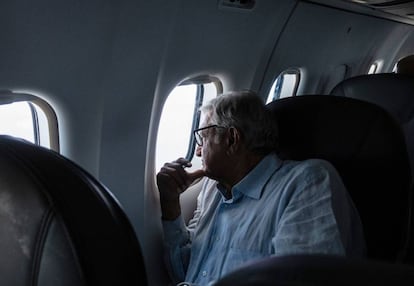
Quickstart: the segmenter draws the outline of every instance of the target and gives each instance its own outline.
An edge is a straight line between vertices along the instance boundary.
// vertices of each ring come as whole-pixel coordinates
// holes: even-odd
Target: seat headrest
[[[392,260],[396,258],[401,247],[405,243],[408,219],[408,202],[411,177],[409,162],[402,130],[398,123],[385,110],[378,106],[365,101],[344,97],[328,95],[303,95],[294,97],[285,98],[271,102],[267,106],[274,114],[278,123],[279,131],[279,152],[280,156],[287,159],[300,160],[311,158],[320,158],[330,161],[336,168],[340,174],[361,216],[368,248],[368,256],[383,259]]]
[[[334,95],[350,97],[368,101],[379,105],[395,116],[399,123],[403,125],[409,121],[414,117],[414,76],[402,74],[388,73],[381,73],[379,74],[373,74],[361,75],[346,79],[338,84],[332,89],[331,94]]]

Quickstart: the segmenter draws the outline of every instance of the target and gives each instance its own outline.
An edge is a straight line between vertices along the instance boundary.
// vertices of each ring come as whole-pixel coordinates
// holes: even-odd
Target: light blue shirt
[[[164,237],[169,270],[175,282],[186,281],[199,285],[206,285],[248,262],[265,257],[304,253],[334,254],[338,255],[363,256],[365,252],[365,246],[362,227],[359,216],[339,176],[333,166],[325,160],[311,159],[304,161],[283,161],[272,153],[264,158],[259,164],[232,189],[233,199],[225,200],[216,181],[208,179],[204,184],[198,198],[197,207],[193,218],[186,227],[182,216],[173,221],[163,221]]]

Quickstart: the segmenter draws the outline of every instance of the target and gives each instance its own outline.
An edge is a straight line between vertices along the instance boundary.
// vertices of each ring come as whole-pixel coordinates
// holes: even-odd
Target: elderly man
[[[159,188],[167,263],[171,276],[175,283],[186,281],[186,285],[209,285],[224,275],[248,262],[268,256],[311,253],[343,255],[364,255],[365,247],[362,228],[359,216],[337,172],[329,162],[318,159],[299,161],[281,160],[274,151],[277,144],[277,130],[274,119],[266,108],[262,100],[252,91],[240,91],[220,95],[200,108],[204,118],[199,129],[193,131],[198,145],[196,154],[202,157],[203,169],[190,173],[184,169],[192,164],[183,158],[165,164],[157,175],[157,184]],[[178,198],[194,180],[204,176],[208,177],[200,193],[196,210],[188,225],[184,223]],[[333,195],[338,196],[341,200],[332,200]]]

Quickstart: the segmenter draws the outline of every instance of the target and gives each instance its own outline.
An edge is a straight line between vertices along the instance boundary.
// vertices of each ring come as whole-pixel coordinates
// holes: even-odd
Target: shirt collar
[[[271,176],[282,164],[282,160],[274,153],[270,153],[263,158],[243,179],[234,186],[232,191],[233,195],[233,202],[243,195],[247,196],[254,199],[258,199],[261,197],[262,191],[265,185],[268,181]]]

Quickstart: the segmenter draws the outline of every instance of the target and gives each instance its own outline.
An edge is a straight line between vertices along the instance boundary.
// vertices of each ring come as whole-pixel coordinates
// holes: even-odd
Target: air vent
[[[255,2],[254,0],[219,0],[218,6],[220,7],[218,8],[228,8],[239,9],[250,10],[254,8]]]

